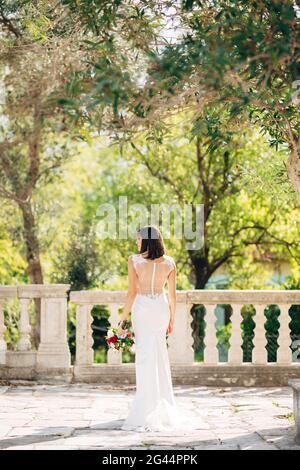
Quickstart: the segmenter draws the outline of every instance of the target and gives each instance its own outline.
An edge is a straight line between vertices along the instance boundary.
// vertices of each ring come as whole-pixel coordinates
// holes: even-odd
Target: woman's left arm
[[[129,256],[128,261],[128,290],[126,300],[120,322],[118,324],[119,330],[118,328],[118,333],[121,334],[125,332],[121,325],[122,325],[123,321],[127,320],[128,317],[132,307],[132,305],[136,296],[137,292],[137,275],[133,265],[133,261],[131,256]]]

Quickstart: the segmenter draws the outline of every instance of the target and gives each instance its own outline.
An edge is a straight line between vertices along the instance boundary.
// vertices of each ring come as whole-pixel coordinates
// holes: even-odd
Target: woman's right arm
[[[170,315],[170,320],[167,332],[167,335],[170,335],[172,333],[174,325],[176,308],[176,266],[174,262],[174,267],[172,271],[170,273],[168,277],[168,295],[169,299]]]

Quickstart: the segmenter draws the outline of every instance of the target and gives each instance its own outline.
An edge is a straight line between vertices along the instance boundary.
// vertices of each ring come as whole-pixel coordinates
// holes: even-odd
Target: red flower
[[[108,338],[107,342],[110,343],[116,343],[118,340],[117,336],[115,335],[113,336],[109,338]]]
[[[130,333],[129,331],[127,334],[128,337],[131,337],[132,335],[131,331]]]

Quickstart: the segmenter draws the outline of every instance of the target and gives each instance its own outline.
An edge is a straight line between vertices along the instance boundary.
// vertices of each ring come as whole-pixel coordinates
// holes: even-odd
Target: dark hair
[[[142,239],[141,247],[140,250],[140,254],[147,252],[147,258],[152,260],[163,256],[165,252],[165,248],[162,235],[160,231],[156,226],[152,225],[142,226],[137,232],[137,236],[138,234]]]

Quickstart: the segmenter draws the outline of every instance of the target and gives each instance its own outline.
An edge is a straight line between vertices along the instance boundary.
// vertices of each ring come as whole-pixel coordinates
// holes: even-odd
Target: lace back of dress
[[[170,273],[174,268],[175,264],[173,258],[170,256],[164,255],[163,260],[159,262],[154,261],[145,259],[142,255],[138,254],[136,255],[132,255],[133,264],[137,275],[138,281],[138,294],[153,298],[157,297],[166,291],[164,291],[164,286]]]

